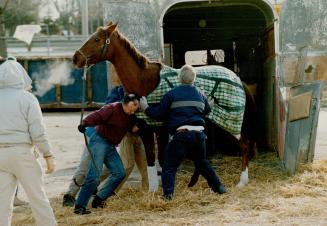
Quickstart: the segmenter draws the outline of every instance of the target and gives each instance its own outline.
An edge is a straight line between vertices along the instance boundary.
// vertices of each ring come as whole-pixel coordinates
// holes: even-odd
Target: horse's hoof
[[[236,186],[237,188],[241,188],[240,189],[245,187],[248,182],[249,181],[240,181]]]
[[[235,186],[240,189],[244,187],[246,187],[244,186],[246,185],[241,182],[240,182]]]
[[[248,185],[249,180],[248,173],[248,168],[247,168],[243,171],[242,172],[240,178],[240,180],[236,187],[239,188],[243,188],[247,183]]]

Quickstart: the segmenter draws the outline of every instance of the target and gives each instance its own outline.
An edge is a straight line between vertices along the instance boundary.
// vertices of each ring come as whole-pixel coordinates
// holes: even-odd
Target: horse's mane
[[[147,67],[150,62],[147,57],[146,57],[138,51],[128,39],[116,30],[117,37],[121,42],[124,47],[131,56],[139,66],[143,69],[147,68]],[[162,66],[161,63],[157,62],[154,63],[156,63],[161,66]]]

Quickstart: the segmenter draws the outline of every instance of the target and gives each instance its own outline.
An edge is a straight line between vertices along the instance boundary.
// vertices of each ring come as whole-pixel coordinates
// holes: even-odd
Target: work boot
[[[217,191],[214,191],[220,194],[222,194],[226,193],[226,190],[223,184],[221,182],[218,187]]]
[[[63,204],[61,205],[66,206],[73,207],[75,204],[75,197],[73,197],[73,196],[69,194],[65,194],[63,197]]]
[[[163,196],[166,201],[171,201],[173,197],[173,194],[166,194],[164,195]]]
[[[16,196],[15,195],[14,202],[14,206],[18,206],[27,205],[27,202],[21,200]]]
[[[80,215],[90,214],[92,212],[84,207],[76,205],[74,209],[74,213]]]
[[[93,209],[94,208],[99,208],[97,207],[101,208],[104,208],[106,205],[105,201],[98,196],[96,195],[93,200],[91,205]]]

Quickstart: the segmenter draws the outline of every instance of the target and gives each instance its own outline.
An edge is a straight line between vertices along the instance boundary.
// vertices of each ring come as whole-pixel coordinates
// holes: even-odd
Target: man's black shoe
[[[65,194],[63,197],[63,204],[61,205],[66,206],[73,207],[75,204],[75,198],[72,196],[68,194]]]
[[[76,205],[74,211],[75,214],[81,215],[90,214],[91,212],[91,211],[87,209],[84,207],[83,207]]]
[[[173,194],[165,194],[167,195],[163,195],[164,199],[167,201],[171,201],[173,197]]]
[[[218,192],[219,194],[223,194],[226,193],[226,190],[223,184],[221,182],[218,187],[217,193]]]
[[[93,200],[91,205],[93,209],[94,208],[104,208],[106,205],[105,201],[96,195]]]

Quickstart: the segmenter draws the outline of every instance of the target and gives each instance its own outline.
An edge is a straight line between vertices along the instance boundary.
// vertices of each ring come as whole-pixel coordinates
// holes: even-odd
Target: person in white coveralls
[[[0,65],[0,163],[0,226],[11,226],[11,222],[13,207],[13,202],[18,181],[21,184],[28,198],[37,226],[50,226],[57,225],[51,206],[44,190],[42,169],[40,164],[37,160],[33,150],[35,146],[46,161],[47,167],[46,173],[52,173],[55,168],[54,160],[44,126],[43,122],[42,113],[38,101],[34,95],[27,91],[31,86],[31,80],[22,66],[16,61],[11,59],[6,61]]]

